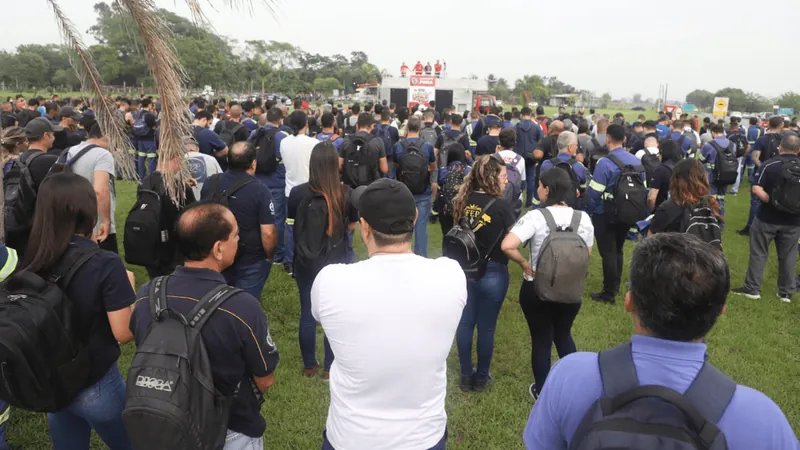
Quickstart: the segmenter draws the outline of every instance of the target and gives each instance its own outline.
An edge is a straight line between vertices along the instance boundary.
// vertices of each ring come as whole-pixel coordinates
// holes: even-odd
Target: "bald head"
[[[549,135],[554,136],[561,134],[564,130],[565,127],[563,122],[559,120],[555,120],[548,126]]]
[[[645,148],[658,148],[658,142],[657,138],[651,136],[645,139],[644,144]]]
[[[242,114],[242,107],[239,105],[235,105],[230,108],[230,115],[232,119],[236,119],[241,118]]]
[[[236,231],[236,220],[232,213],[224,206],[213,203],[197,203],[185,210],[179,218],[176,229],[178,250],[187,262],[198,262],[215,258],[214,251],[216,245],[220,242],[228,241]]]
[[[610,122],[607,118],[602,118],[604,119],[600,119],[597,123],[597,133],[601,133],[602,134],[606,133]]]
[[[257,153],[255,147],[250,143],[246,141],[233,144],[229,154],[229,168],[233,170],[241,170],[246,171],[255,170],[255,165]]]
[[[792,133],[784,133],[782,137],[780,145],[780,153],[791,154],[797,154],[800,150],[800,138]]]

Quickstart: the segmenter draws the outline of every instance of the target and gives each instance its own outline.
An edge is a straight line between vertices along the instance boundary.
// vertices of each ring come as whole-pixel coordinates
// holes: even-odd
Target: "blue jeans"
[[[525,207],[530,208],[533,204],[534,193],[536,192],[537,188],[535,177],[535,172],[536,166],[534,165],[526,169],[526,191],[527,191],[525,203]]]
[[[142,180],[148,173],[152,173],[156,170],[157,164],[156,144],[154,140],[139,140],[137,144],[138,149],[137,158],[137,173]],[[145,161],[147,164],[147,170],[146,172]]]
[[[300,302],[299,341],[303,361],[304,369],[311,369],[318,365],[316,357],[316,329],[317,323],[311,312],[311,292],[313,280],[301,271],[298,271],[295,275],[299,292]],[[324,336],[324,370],[329,371],[334,358],[328,339]]]
[[[245,265],[236,264],[224,272],[223,274],[228,284],[235,287],[243,290],[255,298],[260,301],[261,295],[269,275],[271,267],[271,263],[266,260],[263,260]]]
[[[428,222],[431,210],[431,199],[430,192],[426,195],[415,196],[415,201],[418,212],[418,216],[415,225],[414,252],[415,254],[423,257],[427,257],[428,236],[427,229]]]
[[[82,390],[74,400],[65,408],[55,413],[47,414],[52,442],[54,450],[84,450],[89,448],[91,433],[93,429],[111,450],[126,450],[132,448],[122,421],[121,414],[126,402],[125,383],[115,362],[103,378],[93,385]]]
[[[468,299],[456,332],[456,341],[460,363],[461,377],[468,377],[473,374],[472,351],[473,333],[477,325],[477,364],[476,379],[483,380],[488,378],[493,351],[495,330],[498,318],[509,284],[509,273],[506,265],[489,261],[485,275],[479,281],[467,280]]]
[[[448,433],[446,428],[444,435],[440,441],[434,446],[427,450],[445,450],[447,441]],[[325,429],[323,432],[323,439],[322,450],[335,450],[335,449],[328,440]]]
[[[282,186],[281,188],[270,188],[274,209],[273,213],[275,222],[276,230],[278,237],[278,241],[273,260],[273,262],[279,264],[283,263],[285,251],[284,245],[285,239],[284,235],[285,227],[285,223],[287,215],[287,204],[285,194],[285,190]]]

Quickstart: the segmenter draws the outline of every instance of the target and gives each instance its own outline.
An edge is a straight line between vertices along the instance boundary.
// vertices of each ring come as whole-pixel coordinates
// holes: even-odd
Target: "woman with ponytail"
[[[456,224],[462,222],[473,230],[480,254],[489,256],[486,271],[479,280],[468,279],[467,284],[468,297],[456,335],[461,372],[460,388],[464,391],[483,391],[492,381],[489,372],[493,352],[496,323],[509,285],[508,258],[502,251],[500,243],[515,222],[515,216],[511,207],[503,198],[503,191],[508,182],[505,164],[502,159],[493,155],[484,155],[477,159],[453,201],[453,219]],[[473,334],[477,326],[477,366],[473,373],[472,347]]]
[[[19,127],[11,127],[4,129],[0,135],[0,147],[2,147],[2,164],[3,172],[6,173],[10,168],[10,162],[16,160],[20,154],[26,150],[28,146],[28,142],[24,131],[25,130]]]
[[[295,224],[294,233],[295,247],[294,272],[299,291],[301,307],[299,330],[299,342],[303,360],[303,374],[310,378],[315,376],[319,368],[316,357],[316,322],[311,311],[311,289],[316,276],[326,265],[350,262],[352,250],[348,244],[348,231],[353,231],[360,215],[350,201],[351,189],[340,182],[338,152],[332,142],[324,141],[316,144],[310,156],[310,176],[308,182],[296,186],[292,191],[288,201],[288,221]],[[326,337],[324,343],[325,354],[322,378],[326,380],[334,357]]]

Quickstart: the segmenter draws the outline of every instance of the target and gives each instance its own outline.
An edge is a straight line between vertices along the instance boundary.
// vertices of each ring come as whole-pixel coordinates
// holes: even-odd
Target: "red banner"
[[[410,77],[410,86],[431,87],[435,87],[436,77],[434,76],[419,76],[415,75]]]

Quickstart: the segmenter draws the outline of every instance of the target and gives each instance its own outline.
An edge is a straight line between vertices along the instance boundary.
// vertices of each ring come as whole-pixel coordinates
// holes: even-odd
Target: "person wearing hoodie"
[[[725,213],[725,197],[727,185],[720,185],[714,178],[714,168],[717,161],[717,148],[711,143],[707,143],[702,148],[697,158],[705,165],[711,187],[710,195],[716,198],[720,206],[720,214],[724,219]],[[719,125],[711,125],[710,130],[713,140],[719,148],[724,149],[733,146],[731,150],[735,155],[736,152],[735,146],[725,135],[725,130],[723,126]],[[720,225],[720,229],[724,229],[724,221]]]
[[[479,121],[474,124],[471,139],[477,142],[480,138],[488,134],[489,129],[488,125],[492,123],[500,123],[502,128],[502,119],[498,116],[499,110],[497,106],[492,106],[490,112],[490,113],[481,118]]]
[[[532,110],[528,107],[523,107],[520,112],[520,120],[515,129],[517,136],[515,152],[525,158],[526,168],[526,207],[532,207],[535,193],[537,186],[535,179],[536,161],[533,156],[533,152],[538,148],[539,143],[543,137],[543,132],[540,126],[532,120]]]

